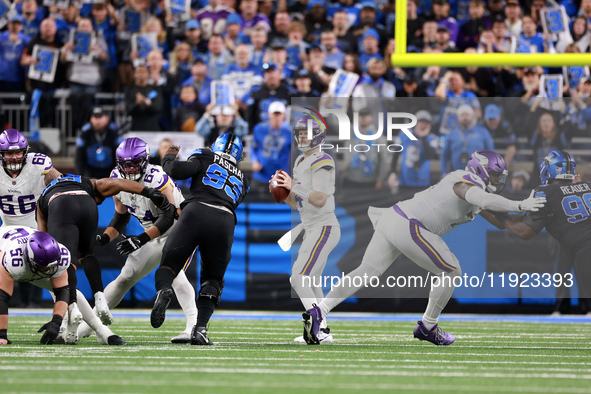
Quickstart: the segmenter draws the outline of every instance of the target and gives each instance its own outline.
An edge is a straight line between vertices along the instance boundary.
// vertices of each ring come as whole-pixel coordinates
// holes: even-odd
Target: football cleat
[[[124,346],[128,344],[122,339],[122,338],[117,335],[111,335],[110,337],[109,335],[107,342],[109,346]]]
[[[120,337],[114,334],[108,327],[104,325],[100,325],[96,332],[97,340],[100,345],[108,345],[112,346],[117,345],[126,345],[126,342]]]
[[[213,346],[214,344],[207,336],[207,331],[205,327],[200,327],[194,326],[193,331],[192,329],[191,337],[190,341],[191,345],[208,346]]]
[[[321,345],[326,344],[332,344],[333,342],[333,337],[331,333],[330,335],[330,329],[328,328],[320,328],[318,334],[318,338],[319,342]],[[294,342],[298,343],[299,344],[306,344],[306,342],[303,336],[299,336],[299,337],[294,338]]]
[[[303,337],[307,344],[312,345],[316,345],[320,344],[318,337],[320,326],[323,319],[320,309],[316,304],[313,304],[313,307],[302,314],[302,321],[304,326]]]
[[[173,343],[189,343],[191,339],[191,333],[189,330],[185,330],[178,335],[172,338],[171,341]]]
[[[164,323],[166,310],[172,299],[173,291],[171,288],[165,288],[158,291],[154,305],[151,314],[151,319],[150,317],[152,327],[158,328]]]
[[[109,309],[109,307],[103,292],[98,292],[94,294],[95,302],[95,313],[100,319],[103,324],[108,325],[112,324],[113,320],[113,317]]]
[[[68,316],[68,320],[64,337],[66,344],[75,345],[78,343],[78,328],[83,321],[83,317],[76,303],[74,302],[68,306],[68,310],[66,314]]]
[[[418,321],[418,326],[413,330],[414,337],[420,340],[425,340],[430,342],[436,345],[448,345],[452,344],[455,340],[455,336],[440,329],[437,324],[429,330],[424,325],[422,321]]]

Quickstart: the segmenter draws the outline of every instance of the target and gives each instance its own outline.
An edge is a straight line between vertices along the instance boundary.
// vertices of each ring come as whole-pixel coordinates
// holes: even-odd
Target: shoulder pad
[[[111,172],[109,178],[122,178],[120,174],[118,169],[115,167]]]
[[[32,166],[40,170],[43,175],[49,172],[53,166],[51,159],[47,156],[43,154],[39,153],[35,153],[27,155],[27,162],[30,162]]]
[[[313,155],[313,157],[312,162],[310,166],[311,166],[311,171],[313,172],[319,169],[328,167],[330,169],[335,167],[334,161],[332,157],[329,155],[323,152],[318,152]]]
[[[466,184],[479,187],[484,190],[486,189],[484,182],[477,176],[467,171],[460,171],[462,172],[458,175],[461,177],[461,181]]]

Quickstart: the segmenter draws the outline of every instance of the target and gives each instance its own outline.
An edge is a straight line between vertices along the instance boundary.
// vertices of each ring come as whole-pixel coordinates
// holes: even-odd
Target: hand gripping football
[[[289,190],[282,186],[278,186],[277,183],[277,173],[271,180],[269,187],[269,190],[272,196],[276,202],[280,203],[284,201],[286,199],[290,192]],[[280,169],[279,173],[284,172],[285,174],[285,171]]]

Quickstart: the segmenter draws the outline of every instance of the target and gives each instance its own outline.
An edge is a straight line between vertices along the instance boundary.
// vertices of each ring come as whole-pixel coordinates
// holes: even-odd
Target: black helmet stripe
[[[233,143],[234,145],[235,135],[233,134],[231,134],[229,135],[223,150],[224,153],[231,154]]]
[[[566,166],[566,174],[572,174],[573,172],[572,158],[570,154],[569,153],[565,151],[561,151],[566,160],[567,165]]]

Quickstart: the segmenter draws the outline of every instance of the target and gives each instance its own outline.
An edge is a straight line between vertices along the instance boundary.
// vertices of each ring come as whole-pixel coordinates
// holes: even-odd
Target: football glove
[[[110,238],[108,234],[104,233],[102,235],[100,234],[96,236],[96,241],[99,246],[103,246],[110,242]]]
[[[38,331],[40,333],[45,331],[40,341],[41,345],[47,344],[51,345],[57,337],[59,333],[59,331],[63,318],[58,315],[54,315],[51,321],[43,325]]]
[[[5,345],[9,345],[13,343],[7,338],[7,329],[0,329],[0,339],[2,339],[6,341]],[[0,345],[2,345],[4,344],[0,343]]]
[[[545,205],[546,201],[546,197],[534,197],[535,191],[533,189],[529,197],[519,203],[519,212],[536,212]]]
[[[120,254],[125,256],[141,248],[145,244],[151,240],[150,236],[145,232],[137,236],[123,236],[125,239],[117,243],[117,249]]]
[[[141,195],[150,199],[156,206],[164,211],[168,210],[170,206],[170,202],[169,202],[167,197],[159,191],[145,186],[141,193]]]

